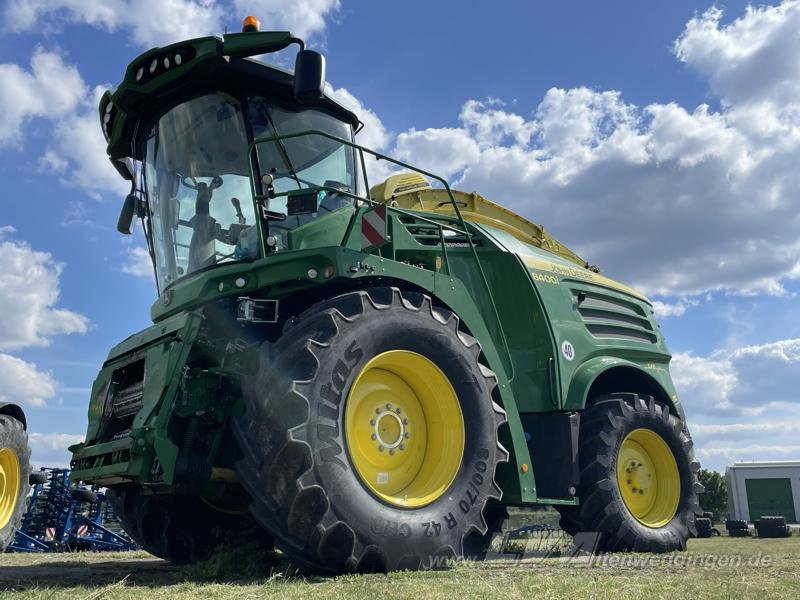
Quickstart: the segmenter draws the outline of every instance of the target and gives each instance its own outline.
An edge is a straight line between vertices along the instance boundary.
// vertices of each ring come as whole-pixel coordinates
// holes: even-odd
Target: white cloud
[[[296,36],[306,40],[312,36],[323,32],[326,26],[326,19],[340,9],[340,0],[297,0],[288,4],[285,0],[234,0],[235,11],[242,18],[247,15],[255,15],[260,19],[262,30],[289,30]]]
[[[682,353],[676,354],[670,366],[673,379],[686,412],[701,460],[705,458],[714,469],[723,470],[725,465],[738,460],[774,460],[800,457],[800,447],[796,444],[800,431],[800,392],[797,385],[800,380],[800,339],[787,339],[764,344],[717,351],[705,357]]]
[[[108,86],[98,86],[83,99],[79,110],[74,111],[58,121],[55,126],[53,143],[46,153],[44,158],[60,176],[61,182],[68,186],[80,187],[96,199],[107,193],[122,198],[130,189],[130,183],[122,179],[109,160],[106,151],[107,144],[101,130],[97,109],[100,97]]]
[[[672,378],[682,400],[686,406],[697,412],[707,412],[716,413],[721,409],[729,409],[731,404],[731,396],[739,382],[738,373],[729,357],[700,357],[685,353],[677,353],[673,356],[670,366]]]
[[[365,107],[360,100],[343,87],[337,89],[330,87],[327,91],[338,102],[357,115],[364,125],[357,137],[357,142],[361,145],[371,149],[379,151],[384,150],[389,142],[390,137],[382,122],[375,112]]]
[[[696,454],[705,468],[710,468],[724,473],[725,467],[737,462],[754,462],[789,460],[796,460],[800,453],[800,444],[759,444],[724,446],[709,444],[696,448]]]
[[[258,15],[264,30],[287,30],[304,39],[324,32],[327,19],[340,8],[340,0],[300,0],[290,3],[277,0],[235,0],[231,3],[211,0],[27,0],[23,2],[8,2],[4,11],[6,29],[16,32],[35,30],[58,30],[71,23],[83,23],[111,32],[123,29],[130,31],[133,42],[142,47],[163,46],[180,40],[217,34],[222,32],[232,12],[236,22],[248,14]]]
[[[695,306],[699,303],[696,301],[683,300],[673,303],[664,302],[656,300],[651,300],[655,317],[659,320],[670,317],[679,317],[683,315],[689,307]]]
[[[39,371],[35,364],[28,362],[7,354],[0,352],[0,402],[10,402],[19,404],[23,406],[40,407],[45,405],[47,399],[52,398],[56,393],[56,383],[51,373]]]
[[[673,358],[670,369],[676,386],[682,397],[688,398],[689,406],[698,413],[714,415],[721,414],[758,415],[775,406],[788,407],[795,406],[800,412],[800,391],[796,385],[800,380],[800,339],[787,339],[764,344],[717,351],[706,357],[696,356],[686,353],[677,353]]]
[[[212,0],[28,0],[24,2],[9,2],[4,12],[6,27],[15,33],[34,29],[63,27],[67,23],[85,23],[112,32],[122,29],[130,29],[134,43],[144,47],[161,46],[184,39],[216,34],[221,32],[224,7]]]
[[[65,64],[61,56],[55,53],[43,51],[40,47],[34,53],[31,59],[30,70],[26,70],[15,64],[0,64],[0,146],[22,143],[22,127],[29,120],[36,117],[46,117],[52,119],[59,119],[75,110],[84,97],[86,92],[84,83],[75,67]]]
[[[57,306],[60,294],[59,281],[64,265],[54,261],[49,253],[33,250],[27,243],[6,238],[14,231],[11,227],[0,228],[0,264],[4,265],[0,272],[0,349],[12,349],[30,346],[47,346],[52,337],[59,334],[84,333],[88,327],[88,320],[80,314]]]
[[[81,435],[64,433],[49,433],[29,432],[29,441],[32,452],[31,459],[32,466],[37,469],[41,467],[63,468],[69,466],[69,462],[70,456],[67,450],[68,446],[82,442],[85,436]]]
[[[621,92],[552,88],[528,115],[514,112],[495,99],[465,102],[459,116],[461,126],[407,131],[396,136],[393,154],[452,179],[454,187],[477,191],[541,223],[590,262],[652,295],[683,298],[679,303],[660,302],[661,316],[675,316],[684,312],[694,296],[716,291],[742,295],[764,294],[785,295],[784,281],[800,278],[800,247],[797,199],[800,195],[800,63],[793,58],[800,55],[800,0],[773,7],[752,9],[723,28],[716,8],[690,21],[674,47],[678,58],[708,78],[712,89],[723,101],[718,111],[705,104],[689,110],[675,103],[635,106],[625,101]],[[754,72],[769,73],[770,80],[754,90],[749,81]]]
[[[32,55],[30,72],[14,64],[0,64],[0,146],[22,144],[25,140],[22,132],[27,122],[35,118],[46,119],[52,122],[51,130],[52,140],[39,161],[40,170],[49,174],[57,174],[64,184],[83,188],[96,199],[107,190],[121,196],[127,191],[127,186],[110,163],[106,154],[106,144],[101,131],[96,108],[105,85],[89,91],[76,67],[65,63],[63,57],[57,53],[44,51],[40,47]]]
[[[363,128],[356,135],[356,143],[366,148],[384,153],[391,140],[391,136],[376,113],[362,104],[363,103],[345,88],[334,88],[326,83],[326,92],[345,107],[357,115],[363,124]],[[397,168],[391,162],[377,160],[371,155],[365,152],[364,159],[369,183],[372,186],[385,180]]]
[[[393,155],[401,160],[421,165],[427,171],[449,178],[461,172],[469,165],[473,164],[480,155],[480,150],[477,142],[472,138],[470,134],[462,129],[452,128],[419,130],[412,129],[397,136],[396,144]]]
[[[800,434],[800,422],[760,422],[756,423],[738,423],[716,424],[699,424],[692,426],[693,434],[714,435],[766,434]]]
[[[777,6],[747,7],[745,15],[724,26],[720,23],[724,12],[716,6],[689,21],[683,33],[675,43],[675,53],[678,58],[708,78],[715,93],[728,102],[751,103],[765,100],[782,104],[796,102],[800,94],[800,63],[796,60],[799,43],[797,32],[800,28],[800,1],[788,0]]]
[[[152,279],[154,275],[152,262],[148,250],[139,246],[128,249],[126,260],[122,267],[123,272],[134,276],[148,279]]]

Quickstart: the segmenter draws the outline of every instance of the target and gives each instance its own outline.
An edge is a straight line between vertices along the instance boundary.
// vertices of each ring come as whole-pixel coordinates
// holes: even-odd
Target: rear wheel
[[[130,538],[145,550],[158,557],[176,563],[191,563],[206,559],[219,547],[255,543],[265,549],[272,549],[273,545],[271,537],[263,531],[248,514],[233,514],[216,509],[199,497],[187,495],[143,495],[139,489],[133,486],[124,486],[110,489],[108,496],[123,528]]]
[[[703,488],[697,481],[698,462],[694,460],[691,441],[678,418],[671,414],[668,408],[652,398],[635,394],[618,394],[597,399],[582,415],[579,454],[581,477],[579,491],[580,505],[576,507],[559,507],[562,528],[573,535],[579,531],[599,533],[599,551],[639,551],[662,552],[685,549],[687,537],[696,535],[695,516],[699,514],[698,494]]]
[[[254,499],[251,509],[257,520],[274,535],[278,546],[298,562],[326,572],[377,571],[441,567],[453,558],[484,558],[491,534],[499,529],[504,511],[496,503],[502,493],[493,478],[498,463],[508,458],[499,443],[497,429],[504,420],[503,410],[491,399],[497,377],[479,361],[481,350],[476,340],[459,329],[459,319],[448,311],[435,309],[427,296],[383,288],[347,294],[318,305],[303,314],[276,344],[263,346],[260,374],[246,388],[247,413],[234,427],[245,458],[237,465],[242,481]]]
[[[19,525],[26,508],[26,499],[29,488],[29,478],[31,471],[27,434],[21,422],[10,416],[0,414],[0,553],[13,541],[16,529]]]

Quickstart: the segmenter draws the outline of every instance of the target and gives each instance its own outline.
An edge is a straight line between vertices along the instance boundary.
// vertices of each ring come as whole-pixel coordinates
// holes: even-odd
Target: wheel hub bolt
[[[392,408],[391,403],[387,403],[386,405],[386,409],[389,410],[393,409]]]
[[[408,425],[409,421],[407,418],[404,418],[402,422],[403,422],[404,425]]]
[[[410,438],[410,434],[411,433],[407,432],[406,431],[404,435],[405,439],[409,439]]]
[[[399,450],[401,450],[401,451],[405,449],[405,445],[401,443],[399,446]]]
[[[382,452],[384,451],[384,447],[383,445],[379,445],[379,451]]]
[[[376,440],[377,438],[376,434],[372,433],[374,434],[371,434],[371,438],[372,440]]]

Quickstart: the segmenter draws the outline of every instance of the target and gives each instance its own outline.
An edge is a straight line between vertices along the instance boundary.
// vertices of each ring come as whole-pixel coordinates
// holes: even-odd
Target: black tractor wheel
[[[688,536],[697,534],[694,518],[700,514],[697,495],[703,490],[697,479],[698,463],[694,458],[691,440],[677,417],[664,405],[647,396],[625,393],[597,398],[581,415],[579,458],[581,471],[579,489],[580,506],[556,506],[561,514],[561,528],[573,535],[579,531],[599,533],[597,549],[601,551],[629,551],[662,552],[685,549]]]
[[[77,502],[84,503],[93,504],[97,502],[98,498],[97,493],[91,490],[83,488],[78,488],[71,491],[71,495],[73,500]]]
[[[500,529],[505,513],[494,477],[497,464],[508,457],[498,440],[498,428],[505,420],[505,412],[492,400],[497,378],[482,362],[479,342],[459,328],[459,319],[452,312],[435,308],[428,296],[385,288],[350,293],[313,306],[290,325],[276,344],[264,344],[259,374],[245,387],[246,413],[234,426],[244,458],[237,466],[243,484],[253,498],[251,509],[257,521],[274,535],[278,547],[303,566],[330,573],[428,569],[446,566],[451,559],[485,557],[491,535]]]
[[[121,526],[134,542],[153,555],[178,564],[192,563],[206,559],[220,546],[237,546],[253,543],[269,551],[274,547],[271,537],[262,530],[249,514],[231,514],[218,510],[201,498],[187,495],[143,495],[136,486],[121,486],[109,489],[108,496],[112,506],[120,520]]]
[[[711,520],[705,517],[696,517],[695,522],[697,534],[696,537],[701,538],[710,538],[713,534],[713,529]]]
[[[4,551],[14,539],[15,529],[19,526],[26,508],[26,499],[30,488],[29,481],[31,470],[27,435],[23,425],[20,421],[8,415],[0,414],[0,552]]]
[[[37,471],[31,473],[29,477],[29,483],[31,486],[44,484],[49,481],[49,475],[47,471]]]

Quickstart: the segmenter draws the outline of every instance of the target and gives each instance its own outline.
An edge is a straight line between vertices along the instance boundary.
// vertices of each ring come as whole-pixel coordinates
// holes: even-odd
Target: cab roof
[[[300,103],[293,96],[294,74],[248,57],[277,51],[296,43],[303,47],[303,42],[288,32],[246,32],[192,39],[161,48],[154,48],[138,56],[128,65],[124,79],[116,89],[106,91],[100,100],[99,111],[102,129],[107,142],[107,154],[124,177],[127,170],[123,165],[125,158],[142,159],[143,147],[141,138],[147,134],[154,120],[176,105],[195,96],[214,91],[223,91],[234,96],[242,94],[262,94],[278,102],[294,106],[320,109],[356,127],[361,125],[357,115],[326,95],[316,100]]]

